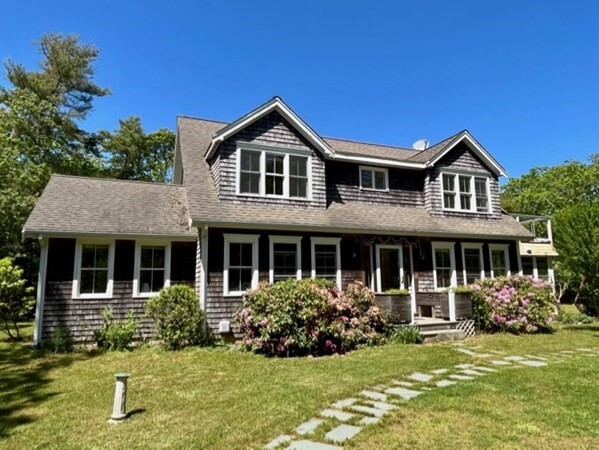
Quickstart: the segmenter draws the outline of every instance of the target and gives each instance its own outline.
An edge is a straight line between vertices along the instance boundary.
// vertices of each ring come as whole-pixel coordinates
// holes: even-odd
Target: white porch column
[[[410,270],[411,272],[411,284],[410,288],[411,298],[411,323],[413,324],[415,320],[416,302],[415,278],[414,264],[413,255],[413,247],[411,244],[409,247]]]
[[[40,256],[38,277],[37,294],[36,303],[35,320],[33,340],[35,346],[40,345],[42,340],[43,314],[45,294],[47,264],[48,252],[48,239],[40,237],[38,238],[40,246]]]
[[[451,288],[448,292],[449,311],[450,321],[456,321],[456,314],[455,295],[455,291]]]
[[[200,304],[200,308],[205,311],[206,301],[207,284],[208,256],[208,231],[209,233],[208,225],[200,228],[199,234],[200,244],[200,256],[200,284],[199,288]]]

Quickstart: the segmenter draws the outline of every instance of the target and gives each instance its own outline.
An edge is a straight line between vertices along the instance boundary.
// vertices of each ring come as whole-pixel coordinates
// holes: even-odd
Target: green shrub
[[[283,356],[320,355],[345,352],[362,345],[372,345],[383,341],[386,328],[386,323],[374,302],[375,294],[360,283],[350,285],[344,293],[330,282],[321,279],[289,280],[273,284],[261,283],[257,289],[249,292],[244,299],[243,309],[237,313],[236,318],[243,336],[239,344],[243,349],[274,356]]]
[[[558,318],[559,322],[565,325],[593,324],[594,322],[594,318],[587,315],[581,312],[572,313],[560,311]]]
[[[111,307],[106,307],[102,314],[104,320],[102,327],[94,331],[93,338],[99,349],[108,350],[127,350],[137,332],[139,327],[139,323],[134,317],[133,312],[129,311],[126,318],[120,321],[115,319]]]
[[[403,295],[405,296],[409,295],[409,291],[407,289],[403,289],[394,288],[384,291],[384,294],[389,295]]]
[[[10,339],[19,340],[21,339],[18,323],[26,318],[33,308],[35,304],[35,300],[32,296],[33,288],[27,286],[25,279],[23,277],[23,269],[14,264],[13,258],[8,257],[0,259],[0,323],[4,332],[8,335]]]
[[[531,333],[539,331],[548,331],[555,318],[557,302],[550,283],[545,280],[535,280],[531,277],[518,275],[510,277],[501,277],[481,280],[472,285],[474,291],[472,295],[474,311],[484,329],[488,331],[505,331],[517,333]]]
[[[204,315],[199,305],[199,301],[195,292],[190,286],[177,285],[161,289],[159,295],[148,300],[146,307],[146,315],[155,321],[157,337],[162,341],[165,348],[171,350],[181,349],[186,346],[195,345],[208,345],[211,340],[209,335],[204,330]]]
[[[474,291],[472,287],[472,286],[467,285],[465,286],[458,286],[454,288],[453,289],[454,293],[459,294],[472,294]]]
[[[393,332],[390,339],[391,341],[403,344],[420,344],[423,342],[424,338],[419,327],[411,325],[405,325],[407,326],[402,326]]]
[[[52,335],[49,339],[44,341],[42,347],[45,351],[55,353],[68,353],[72,352],[74,344],[73,338],[71,333],[69,329],[65,326],[61,325],[54,329]]]

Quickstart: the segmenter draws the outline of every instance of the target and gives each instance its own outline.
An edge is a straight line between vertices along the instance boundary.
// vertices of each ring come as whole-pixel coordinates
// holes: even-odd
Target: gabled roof
[[[24,237],[73,235],[102,236],[108,235],[195,238],[197,232],[190,228],[186,191],[184,186],[84,177],[65,176],[54,174],[50,180],[23,228]]]
[[[214,135],[205,155],[206,160],[210,158],[218,148],[221,143],[261,118],[276,110],[282,116],[305,138],[318,150],[325,156],[331,157],[334,153],[330,146],[307,124],[288,106],[279,97],[275,97],[221,129]]]
[[[507,176],[507,172],[475,138],[466,129],[419,153],[411,158],[414,162],[422,162],[428,167],[432,167],[460,143],[464,143],[498,176]]]

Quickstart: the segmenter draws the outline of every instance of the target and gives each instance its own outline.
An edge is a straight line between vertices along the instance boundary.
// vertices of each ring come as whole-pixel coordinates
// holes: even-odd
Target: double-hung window
[[[289,236],[270,236],[270,257],[269,280],[271,283],[281,281],[288,279],[301,279],[301,237]]]
[[[388,173],[387,169],[381,168],[364,166],[360,166],[360,189],[373,190],[384,191],[388,190]]]
[[[170,244],[166,243],[146,242],[141,242],[136,242],[134,269],[134,295],[140,297],[149,297],[157,294],[162,288],[170,286]]]
[[[254,235],[224,234],[224,253],[223,288],[224,295],[243,295],[248,289],[252,289],[256,287],[258,283],[258,245],[259,235]]]
[[[308,152],[296,149],[278,149],[254,144],[242,143],[237,152],[238,164],[237,187],[237,193],[241,195],[251,195],[299,199],[310,199],[310,170],[311,160]]]
[[[503,276],[509,276],[511,273],[510,269],[509,252],[509,246],[506,244],[489,244],[489,253],[491,265],[490,272],[492,278]]]
[[[442,173],[443,205],[444,209],[460,211],[477,212],[489,212],[488,178],[480,176],[451,173]]]
[[[526,276],[531,276],[537,279],[542,279],[547,280],[551,279],[550,274],[550,270],[549,261],[548,257],[544,256],[521,256],[521,260],[522,274]]]
[[[478,243],[461,243],[462,251],[463,273],[464,284],[471,284],[480,279],[484,279],[484,266],[483,259],[482,244]]]
[[[454,243],[452,242],[432,242],[433,258],[433,274],[435,289],[445,289],[457,285],[455,264]]]
[[[341,288],[341,271],[340,238],[315,238],[311,238],[312,262],[312,268],[311,272],[312,278],[323,278],[334,282]]]
[[[75,265],[72,294],[73,298],[110,298],[112,294],[114,263],[114,242],[87,241],[77,241],[75,257]]]

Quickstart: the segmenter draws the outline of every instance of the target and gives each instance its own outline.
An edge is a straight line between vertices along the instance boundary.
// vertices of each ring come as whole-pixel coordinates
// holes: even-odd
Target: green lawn
[[[10,449],[39,447],[56,448],[107,447],[116,448],[179,447],[238,449],[260,448],[277,435],[290,432],[298,425],[335,401],[356,394],[363,388],[390,381],[416,371],[425,371],[473,361],[472,357],[457,352],[451,344],[413,346],[391,345],[360,350],[340,357],[289,359],[270,359],[223,349],[193,349],[172,353],[153,348],[143,348],[127,353],[77,354],[62,356],[44,356],[25,345],[0,341],[0,447]],[[406,403],[380,423],[367,428],[348,444],[347,448],[599,448],[599,357],[578,357],[542,368],[510,368],[446,388],[434,390]],[[479,351],[498,350],[514,354],[545,355],[557,350],[585,347],[599,348],[599,325],[565,328],[553,334],[521,337],[506,335],[489,335],[467,340],[468,345],[482,347]],[[111,412],[115,372],[131,372],[128,408],[135,413],[122,425],[108,425],[106,421]]]

